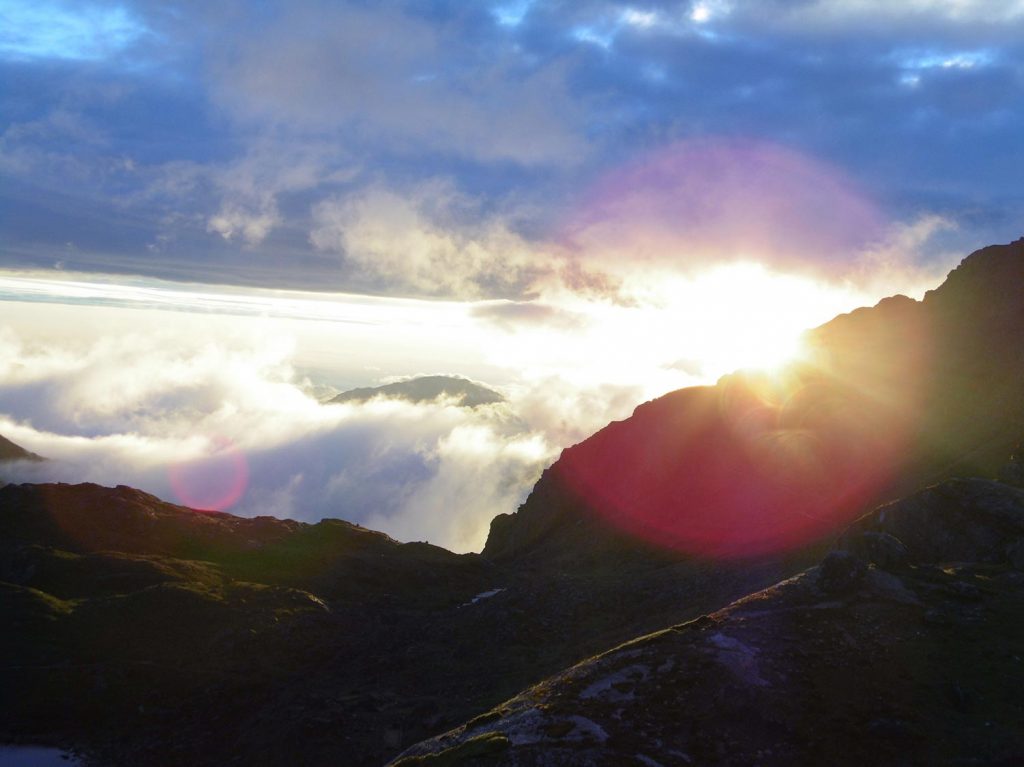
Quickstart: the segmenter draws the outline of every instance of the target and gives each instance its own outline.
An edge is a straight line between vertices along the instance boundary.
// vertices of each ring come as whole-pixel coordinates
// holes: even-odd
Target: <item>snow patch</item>
[[[469,601],[459,606],[461,608],[475,604],[482,600],[490,598],[508,589],[505,588],[498,588],[483,592],[475,596]]]
[[[585,699],[600,697],[613,702],[618,702],[632,700],[634,696],[633,692],[621,692],[613,687],[617,684],[628,683],[646,680],[650,673],[649,667],[639,664],[633,664],[622,669],[591,684],[580,693],[580,698]]]
[[[600,744],[606,742],[609,736],[605,730],[595,722],[585,717],[579,715],[575,715],[568,718],[574,723],[576,729],[568,736],[571,740],[581,736],[589,735],[596,739]]]

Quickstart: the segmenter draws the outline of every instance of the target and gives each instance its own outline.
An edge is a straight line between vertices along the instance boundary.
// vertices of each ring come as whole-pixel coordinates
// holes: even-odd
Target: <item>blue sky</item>
[[[780,253],[732,253],[733,242],[710,247],[718,229],[705,233],[701,248],[689,248],[688,228],[709,208],[728,232],[751,219],[750,207],[734,203],[748,163],[783,152],[791,160],[768,168],[777,180],[750,193],[780,195],[803,186],[783,224],[757,226],[743,246],[760,237],[780,248],[792,230],[794,246],[782,261],[788,268],[816,268],[827,260],[829,277],[849,280],[866,254],[883,250],[908,267],[1021,236],[1024,204],[1018,178],[1024,159],[1024,3],[968,0],[707,0],[667,3],[535,2],[77,2],[1,0],[0,10],[0,266],[129,274],[213,283],[453,298],[531,298],[556,285],[602,292],[647,263],[683,270],[740,255],[770,261]],[[656,223],[671,230],[659,253],[638,264],[628,236],[617,251],[594,255],[578,225],[596,198],[618,228],[637,227],[628,207],[608,199],[610,178],[625,184],[622,197],[648,209],[658,195],[677,198]],[[844,200],[835,201],[844,234],[807,245],[799,230],[829,226],[831,195],[838,188],[879,212],[871,227],[843,218]],[[630,168],[674,167],[677,177],[635,180]],[[821,195],[809,208],[807,189],[825,179]],[[682,162],[702,152],[720,158],[709,164]],[[724,192],[716,186],[721,176],[736,177]],[[703,197],[711,173],[717,189]]]

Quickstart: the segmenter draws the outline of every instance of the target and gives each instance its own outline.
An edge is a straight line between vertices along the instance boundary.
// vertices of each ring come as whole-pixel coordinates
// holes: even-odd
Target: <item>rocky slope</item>
[[[1024,763],[1024,500],[1023,490],[985,480],[958,480],[945,483],[874,511],[844,533],[839,547],[814,568],[700,618],[631,641],[558,674],[458,728],[410,749],[392,763],[396,767],[444,765],[716,765],[1007,765]]]
[[[605,569],[557,573],[507,568],[476,555],[458,555],[424,544],[400,544],[383,535],[334,519],[311,525],[268,518],[248,519],[178,507],[128,487],[104,488],[93,485],[9,485],[0,489],[0,620],[12,630],[0,634],[0,652],[13,662],[0,667],[0,742],[26,742],[76,748],[99,765],[170,764],[380,764],[406,746],[457,723],[595,651],[713,608],[781,575],[777,564],[753,565],[725,577],[713,569],[656,557],[623,570],[611,560]]]
[[[495,517],[484,554],[492,559],[561,567],[582,564],[650,542],[693,556],[732,559],[794,551],[826,537],[874,505],[945,477],[967,474],[993,475],[1024,428],[1024,239],[1008,245],[988,247],[971,255],[921,302],[898,296],[838,318],[808,334],[809,358],[779,381],[744,373],[725,377],[715,386],[680,390],[638,407],[630,419],[612,424],[561,454],[517,513]]]

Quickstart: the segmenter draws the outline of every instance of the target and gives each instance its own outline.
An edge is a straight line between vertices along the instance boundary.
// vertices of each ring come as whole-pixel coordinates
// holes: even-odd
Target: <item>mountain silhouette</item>
[[[187,509],[121,485],[10,485],[0,488],[0,650],[0,741],[74,748],[95,764],[384,764],[449,764],[1015,764],[1024,757],[1020,616],[1024,607],[1024,492],[1017,487],[1024,428],[1024,241],[974,252],[921,302],[898,296],[838,318],[808,333],[809,357],[779,379],[746,372],[661,397],[562,453],[516,513],[496,516],[483,554],[456,555],[428,544],[405,544],[337,519],[311,524]]]
[[[364,402],[378,397],[404,400],[415,403],[432,402],[443,398],[454,400],[459,406],[472,407],[503,402],[505,398],[499,393],[480,384],[465,378],[452,376],[422,376],[375,387],[356,388],[344,392],[329,400],[328,403]]]
[[[899,295],[837,318],[807,334],[808,359],[787,372],[783,380],[742,372],[723,377],[715,386],[686,388],[639,406],[628,420],[613,423],[560,455],[516,514],[495,517],[484,553],[494,559],[560,563],[606,556],[609,550],[651,545],[705,558],[728,559],[781,555],[825,538],[874,505],[943,478],[963,474],[993,476],[1024,431],[1024,240],[976,251],[920,302]]]
[[[9,461],[20,461],[24,460],[38,462],[46,459],[23,448],[11,441],[0,435],[0,462]]]

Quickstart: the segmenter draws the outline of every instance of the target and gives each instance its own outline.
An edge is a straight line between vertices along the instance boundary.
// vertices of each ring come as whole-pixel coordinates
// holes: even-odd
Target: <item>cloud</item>
[[[344,131],[350,138],[418,150],[438,151],[482,161],[564,165],[577,163],[586,152],[579,112],[567,86],[567,64],[557,60],[529,65],[498,37],[484,48],[469,43],[457,14],[442,25],[391,6],[367,8],[351,4],[308,4],[273,7],[251,21],[246,35],[219,40],[211,53],[217,101],[241,121],[307,134]]]
[[[109,336],[79,350],[57,343],[28,343],[8,328],[0,336],[0,401],[0,433],[53,459],[40,467],[17,467],[17,481],[88,481],[136,486],[171,501],[224,497],[224,488],[210,490],[203,482],[239,484],[240,500],[230,510],[244,515],[273,514],[311,521],[331,515],[370,525],[404,539],[425,539],[461,551],[480,548],[493,515],[516,509],[555,450],[543,430],[529,429],[503,404],[470,409],[443,402],[424,404],[380,400],[361,405],[323,405],[308,396],[288,361],[293,351],[288,341],[261,333],[238,333],[234,337],[198,338],[169,330]]]
[[[679,142],[642,156],[600,178],[565,223],[563,242],[584,261],[624,277],[647,270],[689,271],[722,261],[753,260],[784,269],[810,270],[831,275],[845,270],[854,256],[882,235],[887,221],[870,197],[839,169],[795,150],[767,142],[732,139],[702,139]]]
[[[471,298],[524,294],[535,283],[553,273],[552,257],[511,229],[505,218],[484,212],[477,202],[458,192],[449,181],[433,179],[399,192],[382,185],[373,185],[356,193],[319,202],[313,210],[314,227],[309,238],[316,249],[338,254],[356,274],[397,291]]]
[[[759,0],[737,0],[734,4],[737,12],[750,14],[777,23],[792,25],[836,25],[853,22],[877,24],[882,20],[891,21],[931,22],[935,24],[976,24],[991,25],[1016,22],[1024,18],[1024,2],[1016,0],[904,0],[896,4],[885,0],[811,0],[794,4],[783,0],[770,0],[766,3]]]
[[[82,3],[55,2],[46,0],[5,0],[2,9],[4,23],[0,35],[0,57],[18,60],[49,59],[76,61],[95,61],[105,59],[120,53],[148,35],[149,31],[141,20],[124,6],[90,2]]]
[[[501,329],[512,332],[519,328],[526,326],[551,327],[565,330],[580,328],[587,324],[586,318],[578,313],[556,306],[535,301],[502,301],[475,305],[472,310],[472,316],[487,320]]]
[[[257,245],[263,241],[274,226],[282,221],[276,205],[272,197],[267,196],[258,201],[254,209],[247,209],[238,205],[226,203],[222,206],[220,212],[210,218],[207,225],[208,231],[216,232],[226,240],[238,236],[250,245]]]
[[[278,198],[318,188],[347,182],[359,173],[359,164],[352,160],[346,151],[317,140],[299,143],[281,142],[269,136],[256,136],[249,140],[247,152],[243,157],[223,165],[207,166],[203,171],[221,199],[219,211],[207,219],[207,230],[218,234],[226,240],[238,237],[250,246],[260,245],[273,229],[285,222],[279,209]]]
[[[778,239],[784,228],[757,221],[767,216],[790,221],[802,210],[821,224],[820,253],[831,269],[857,235],[854,197],[885,212],[880,227],[866,221],[867,249],[884,241],[891,225],[933,213],[957,223],[963,248],[1020,236],[1022,142],[1021,3],[974,0],[800,0],[736,0],[451,3],[270,2],[255,11],[237,3],[19,2],[6,3],[8,53],[0,52],[0,110],[9,118],[0,141],[3,264],[40,267],[63,261],[70,270],[139,274],[215,283],[530,300],[541,294],[552,273],[579,291],[613,295],[624,270],[653,264],[646,254],[606,258],[622,233],[582,220],[598,179],[620,179],[687,142],[773,144],[818,165],[821,200],[840,201],[833,221],[808,192],[796,192],[792,207],[758,208],[737,189],[725,195],[710,159],[686,171],[707,186],[708,200],[734,202],[747,214],[737,228],[722,227],[726,245],[749,245],[748,229]],[[694,218],[701,195],[683,190],[692,203],[679,211],[700,239],[717,226],[713,217]],[[628,231],[647,213],[608,208]],[[666,211],[672,204],[636,188],[632,198]],[[752,178],[752,192],[790,191],[762,178]],[[374,228],[391,215],[405,219],[394,235]],[[440,178],[449,186],[435,206],[426,191]],[[657,236],[679,239],[666,223],[651,213]],[[805,230],[792,236],[808,254],[816,249]],[[386,194],[395,198],[396,214],[381,212]],[[559,252],[575,236],[578,258]],[[512,253],[508,275],[498,265],[505,249]]]
[[[916,298],[922,297],[925,291],[940,284],[946,273],[964,255],[955,249],[943,249],[935,244],[942,233],[955,232],[958,228],[954,221],[938,214],[925,214],[908,223],[898,223],[891,226],[882,239],[860,253],[852,277],[859,283],[878,292],[892,291],[897,289]]]

